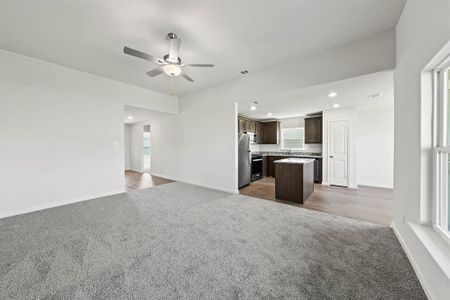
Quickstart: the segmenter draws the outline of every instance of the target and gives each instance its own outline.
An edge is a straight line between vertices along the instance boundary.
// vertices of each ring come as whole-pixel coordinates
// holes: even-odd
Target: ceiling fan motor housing
[[[178,57],[178,61],[177,62],[173,62],[169,60],[169,54],[166,54],[163,58],[165,63],[172,64],[182,65],[181,64],[181,59],[182,58]]]
[[[167,38],[170,39],[177,39],[178,38],[177,34],[170,32],[169,34],[168,32]]]

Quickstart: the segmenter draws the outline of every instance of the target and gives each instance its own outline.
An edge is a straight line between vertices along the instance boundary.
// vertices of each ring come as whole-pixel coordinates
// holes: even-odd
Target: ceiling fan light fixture
[[[173,64],[168,64],[163,66],[164,73],[165,73],[168,75],[173,77],[178,76],[182,73],[181,67],[177,65]]]

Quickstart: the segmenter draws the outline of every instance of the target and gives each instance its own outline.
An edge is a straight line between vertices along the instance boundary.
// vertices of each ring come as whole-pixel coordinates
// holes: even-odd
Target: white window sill
[[[450,279],[450,244],[446,241],[442,235],[438,233],[435,229],[429,226],[412,223],[408,223],[408,224],[419,239],[427,250],[449,279]]]

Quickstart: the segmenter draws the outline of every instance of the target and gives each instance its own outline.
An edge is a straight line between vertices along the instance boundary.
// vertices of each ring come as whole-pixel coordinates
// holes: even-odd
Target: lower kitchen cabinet
[[[274,160],[275,161],[280,159],[289,158],[286,156],[266,156],[265,159],[265,173],[264,171],[265,176],[270,177],[276,177],[275,166]],[[317,183],[321,183],[322,181],[322,158],[316,158],[314,162],[314,182]]]
[[[322,158],[316,158],[314,162],[314,182],[317,183],[322,183]]]
[[[275,177],[275,166],[274,161],[281,159],[287,158],[288,157],[280,156],[267,156],[266,160],[267,168],[266,166],[267,174],[266,176],[271,177]]]

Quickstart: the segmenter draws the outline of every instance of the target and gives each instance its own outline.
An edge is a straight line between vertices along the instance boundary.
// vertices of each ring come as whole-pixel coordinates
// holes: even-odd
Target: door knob
[[[329,158],[333,158],[332,154],[331,156],[330,154]]]

